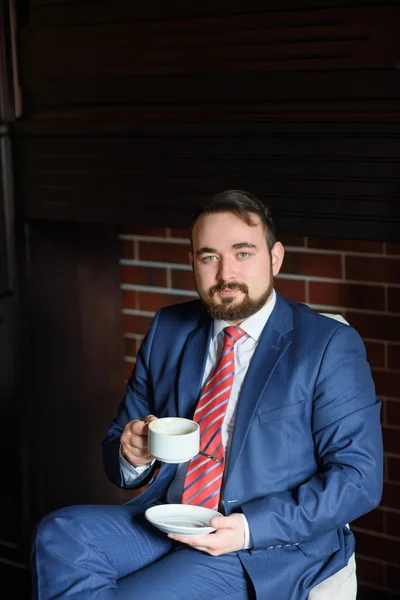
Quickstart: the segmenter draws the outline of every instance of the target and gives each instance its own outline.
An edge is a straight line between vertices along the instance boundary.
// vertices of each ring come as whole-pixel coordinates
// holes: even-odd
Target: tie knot
[[[224,327],[225,341],[225,345],[229,346],[233,346],[246,332],[238,326],[229,326],[225,328]]]

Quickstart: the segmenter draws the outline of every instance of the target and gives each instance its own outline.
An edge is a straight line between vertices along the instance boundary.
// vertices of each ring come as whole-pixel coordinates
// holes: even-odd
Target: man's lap
[[[252,585],[236,553],[215,557],[183,545],[178,545],[153,527],[143,515],[146,506],[133,504],[100,506],[95,505],[66,507],[47,515],[40,524],[33,557],[36,566],[47,562],[49,571],[59,571],[58,581],[47,582],[45,573],[38,568],[39,583],[52,589],[55,585],[59,585],[58,594],[70,586],[74,577],[82,582],[81,586],[92,586],[93,598],[118,598],[135,597],[139,591],[153,600],[164,598],[166,590],[172,599],[205,600],[230,596],[233,600],[246,600],[253,597]],[[337,598],[323,584],[321,590],[323,599]],[[44,595],[49,598],[58,596]]]
[[[251,583],[247,577],[236,553],[231,553],[218,557],[213,557],[200,551],[184,546],[179,546],[168,553],[151,565],[123,579],[118,582],[116,597],[122,600],[131,597],[133,592],[139,597],[146,594],[153,600],[163,600],[167,596],[172,600],[207,600],[227,598],[238,600],[247,600],[254,596],[250,595]]]
[[[164,598],[167,590],[170,598],[189,598],[203,599],[222,598],[228,595],[237,600],[248,599],[245,571],[235,553],[219,557],[213,557],[188,547],[179,545],[157,530],[144,518],[143,507],[133,505],[111,506],[90,506],[67,507],[47,515],[39,525],[32,557],[33,564],[38,572],[38,585],[42,588],[43,597],[78,597],[90,589],[93,598],[103,599],[137,597],[139,591],[153,600]],[[47,562],[47,573],[40,566]],[[76,587],[76,592],[65,592]],[[81,582],[76,586],[73,580]]]

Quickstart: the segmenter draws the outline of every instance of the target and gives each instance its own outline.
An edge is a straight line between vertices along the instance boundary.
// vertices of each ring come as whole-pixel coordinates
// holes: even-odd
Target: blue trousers
[[[173,541],[150,524],[143,515],[144,506],[126,504],[119,506],[73,506],[60,509],[45,516],[37,526],[33,538],[31,564],[33,595],[34,600],[50,600],[63,598],[85,600],[106,600],[143,598],[147,600],[204,600],[224,598],[232,600],[247,600],[253,597],[252,585],[246,574],[236,553],[215,557]]]

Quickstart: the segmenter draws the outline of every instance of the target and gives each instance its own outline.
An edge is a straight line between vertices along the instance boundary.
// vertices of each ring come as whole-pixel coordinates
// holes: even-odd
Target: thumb
[[[213,517],[210,522],[210,525],[219,529],[230,528],[231,528],[230,522],[228,518],[226,517]]]
[[[149,415],[148,415],[142,420],[147,424],[153,421],[158,419],[157,417],[151,414]]]

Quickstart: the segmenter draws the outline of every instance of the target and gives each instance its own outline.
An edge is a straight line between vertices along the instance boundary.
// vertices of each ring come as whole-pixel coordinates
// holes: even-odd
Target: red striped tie
[[[246,332],[236,325],[224,328],[225,339],[220,359],[216,366],[210,374],[198,403],[193,419],[200,424],[200,450],[219,459],[218,463],[199,454],[190,461],[185,479],[182,500],[183,504],[191,504],[213,509],[218,509],[221,486],[225,463],[225,454],[222,442],[222,426],[232,389],[235,369],[234,350],[234,345]]]

